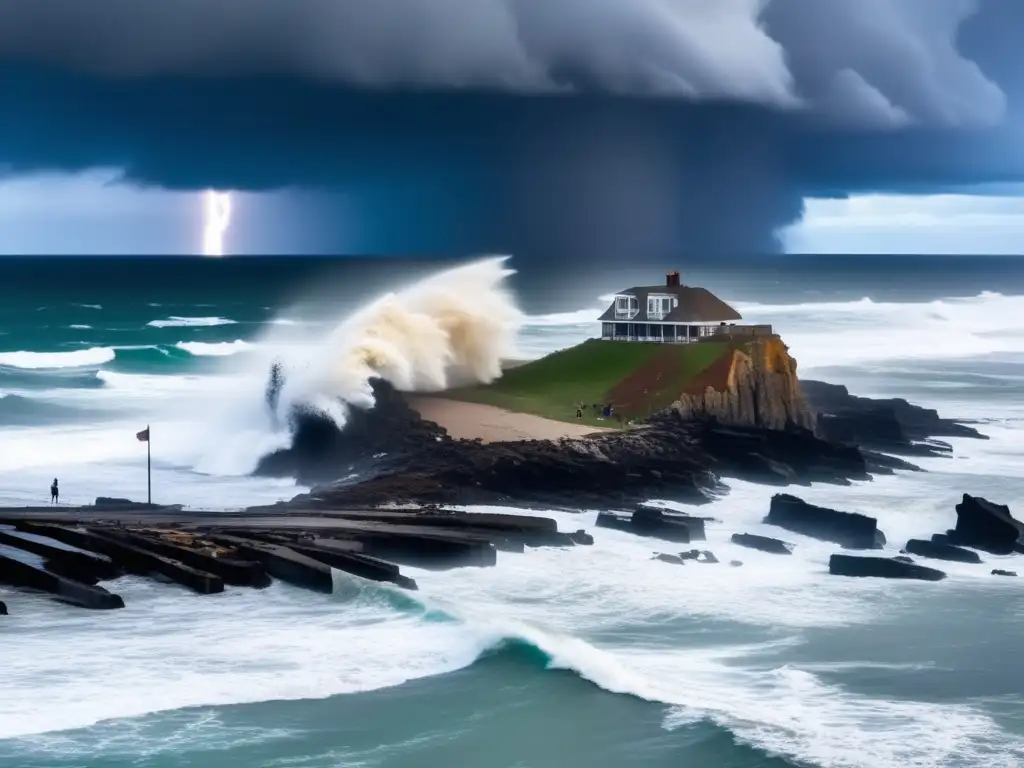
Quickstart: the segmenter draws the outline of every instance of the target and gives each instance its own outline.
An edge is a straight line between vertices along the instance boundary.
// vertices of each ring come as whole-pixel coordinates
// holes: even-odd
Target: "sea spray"
[[[276,366],[274,376],[283,379],[279,397],[273,398],[276,408],[289,410],[296,406],[314,407],[343,426],[347,406],[367,408],[374,404],[371,379],[382,378],[401,391],[440,391],[458,383],[486,383],[500,377],[502,360],[516,355],[516,338],[524,317],[504,283],[515,272],[505,266],[506,257],[493,257],[441,272],[400,291],[386,294],[340,322],[323,341],[300,355],[275,349]]]

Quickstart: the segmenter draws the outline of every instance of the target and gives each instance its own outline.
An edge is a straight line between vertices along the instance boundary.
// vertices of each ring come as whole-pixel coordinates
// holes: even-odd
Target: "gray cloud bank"
[[[956,46],[960,25],[979,11],[982,0],[161,0],[0,0],[0,57],[63,66],[107,76],[288,74],[365,87],[471,88],[534,93],[597,90],[612,93],[703,100],[723,99],[812,112],[847,125],[892,129],[911,124],[950,126],[992,125],[999,122],[1006,108],[1004,91]]]

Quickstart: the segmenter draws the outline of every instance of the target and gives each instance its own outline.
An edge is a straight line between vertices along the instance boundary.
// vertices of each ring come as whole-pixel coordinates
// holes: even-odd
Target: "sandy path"
[[[528,414],[516,413],[489,405],[456,401],[437,396],[409,396],[409,404],[425,419],[437,423],[456,439],[480,439],[486,442],[510,441],[534,439],[553,440],[568,437],[578,437],[610,430],[579,424],[566,423]]]

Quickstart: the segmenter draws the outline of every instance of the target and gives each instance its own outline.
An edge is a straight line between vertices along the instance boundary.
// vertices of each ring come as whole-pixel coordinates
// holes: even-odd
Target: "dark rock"
[[[270,585],[270,578],[261,564],[255,561],[242,560],[217,554],[210,554],[161,540],[154,536],[111,532],[110,535],[131,545],[173,559],[204,572],[223,578],[224,584],[262,588]]]
[[[909,553],[928,558],[969,563],[981,563],[981,559],[976,552],[949,544],[938,543],[928,540],[912,539],[907,542],[906,549]]]
[[[893,475],[896,470],[903,471],[924,472],[922,468],[904,459],[895,457],[884,453],[869,450],[861,447],[860,451],[865,460],[868,471],[872,474],[878,474]]]
[[[1000,569],[994,569],[991,571],[991,575],[1011,577],[1016,577],[1017,573],[1013,571],[1006,570]]]
[[[389,562],[358,553],[348,552],[314,543],[292,543],[289,548],[295,552],[326,564],[335,569],[366,579],[379,582],[389,582],[410,590],[417,590],[418,586],[412,578],[402,575],[397,565]]]
[[[743,533],[745,534],[734,534],[731,538],[733,543],[750,548],[774,554],[789,555],[793,553],[790,545],[780,540],[774,538]]]
[[[877,549],[885,543],[877,528],[877,520],[861,514],[842,512],[809,504],[798,497],[786,494],[776,494],[772,499],[766,522],[788,530],[822,540],[833,542],[850,549]]]
[[[909,579],[931,581],[937,581],[946,578],[945,572],[915,564],[888,558],[833,554],[829,562],[829,574],[854,577],[872,577],[896,579]]]
[[[37,533],[92,552],[98,552],[106,555],[125,571],[140,575],[159,574],[200,594],[216,594],[224,591],[224,583],[220,577],[192,567],[173,559],[142,549],[103,532],[72,527],[25,522],[19,525],[29,532]]]
[[[0,582],[19,587],[26,587],[50,593],[63,602],[80,607],[97,610],[104,610],[124,608],[123,599],[101,587],[85,584],[53,573],[45,568],[41,556],[0,545]]]
[[[805,400],[818,415],[816,426],[816,433],[825,439],[841,443],[856,444],[864,448],[905,455],[949,455],[949,445],[930,440],[936,437],[962,437],[988,439],[974,428],[954,420],[941,418],[936,411],[916,406],[902,399],[873,399],[851,395],[846,387],[812,380],[803,380],[801,386]],[[874,453],[868,461],[887,462]]]
[[[608,512],[600,512],[597,517],[596,523],[598,527],[610,528],[643,536],[652,537],[680,543],[690,543],[690,530],[685,522],[647,516],[643,516],[638,519],[635,515],[628,517]]]
[[[951,545],[952,543],[951,536],[948,534],[934,534],[930,537],[930,541],[936,544],[947,545]]]
[[[138,502],[123,498],[105,497],[97,497],[94,503],[94,507],[98,509],[114,511],[120,511],[137,510],[141,511],[152,510],[180,510],[183,505],[167,505],[153,504],[145,502]]]
[[[394,387],[381,379],[371,381],[375,403],[372,409],[350,407],[344,430],[339,430],[327,415],[312,407],[299,407],[281,417],[289,422],[292,434],[291,445],[262,458],[255,471],[258,475],[295,477],[301,481],[311,483],[336,480],[353,472],[370,474],[434,447],[447,436],[445,431],[434,423],[421,419]],[[274,384],[275,369],[273,365],[267,390],[269,406],[271,393],[280,391]],[[283,381],[283,374],[277,366],[276,376]],[[277,395],[272,401],[277,412]],[[383,454],[383,461],[372,459]]]
[[[700,556],[700,550],[693,549],[679,553],[679,557],[684,560],[692,560],[696,561]]]
[[[913,559],[908,556],[904,555],[898,555],[892,559],[899,562],[908,563],[914,563]]]
[[[733,560],[728,564],[733,567],[740,567],[743,565],[743,561]]]
[[[681,513],[661,507],[643,504],[637,506],[632,515],[633,521],[641,525],[648,524],[656,527],[667,521],[674,523],[684,523],[688,529],[690,541],[706,541],[705,518],[692,516]]]
[[[0,601],[0,615],[8,615],[8,610],[6,604],[2,601]]]
[[[236,548],[247,556],[257,560],[262,563],[270,575],[283,581],[302,588],[329,594],[333,591],[333,579],[330,566],[318,560],[293,550],[288,547],[260,542],[236,536],[220,535],[212,535],[208,538]]]
[[[652,559],[668,563],[680,565],[685,565],[684,560],[678,556],[669,554],[660,553],[656,553]]]
[[[0,543],[41,556],[46,558],[46,567],[53,572],[84,583],[95,584],[101,580],[110,580],[122,575],[122,570],[107,556],[84,550],[51,538],[27,532],[0,527]]]
[[[698,562],[708,564],[717,564],[720,562],[714,554],[711,551],[705,550],[701,552],[701,556],[698,560]]]
[[[956,505],[957,519],[956,527],[950,534],[951,543],[977,548],[995,554],[1012,554],[1024,536],[1024,524],[1013,518],[1008,507],[991,502],[983,498],[964,494],[962,502]]]
[[[324,415],[302,409],[291,416],[293,436],[290,448],[263,458],[258,474],[293,476],[309,481],[336,481],[294,501],[303,507],[354,508],[397,502],[445,504],[528,504],[577,508],[634,505],[650,498],[666,498],[685,503],[705,503],[725,488],[717,477],[738,477],[776,483],[821,481],[847,484],[850,478],[868,478],[865,462],[857,448],[830,443],[799,427],[782,430],[752,427],[725,427],[713,421],[687,421],[672,410],[653,416],[647,429],[604,433],[585,440],[486,443],[452,440],[436,425],[422,420],[388,384],[374,381],[376,407],[370,410],[353,409],[346,430],[341,431]]]
[[[578,545],[585,545],[589,546],[594,544],[594,537],[585,531],[586,530],[581,529],[569,534],[568,534],[571,540]]]

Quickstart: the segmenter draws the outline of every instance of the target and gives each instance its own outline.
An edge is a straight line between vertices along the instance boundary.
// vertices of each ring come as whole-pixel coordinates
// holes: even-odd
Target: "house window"
[[[615,297],[615,314],[617,318],[632,318],[638,313],[639,303],[636,296],[628,295],[620,295]]]
[[[662,319],[668,315],[672,310],[674,306],[674,299],[670,296],[649,296],[648,301],[647,310],[648,316],[654,319]]]

